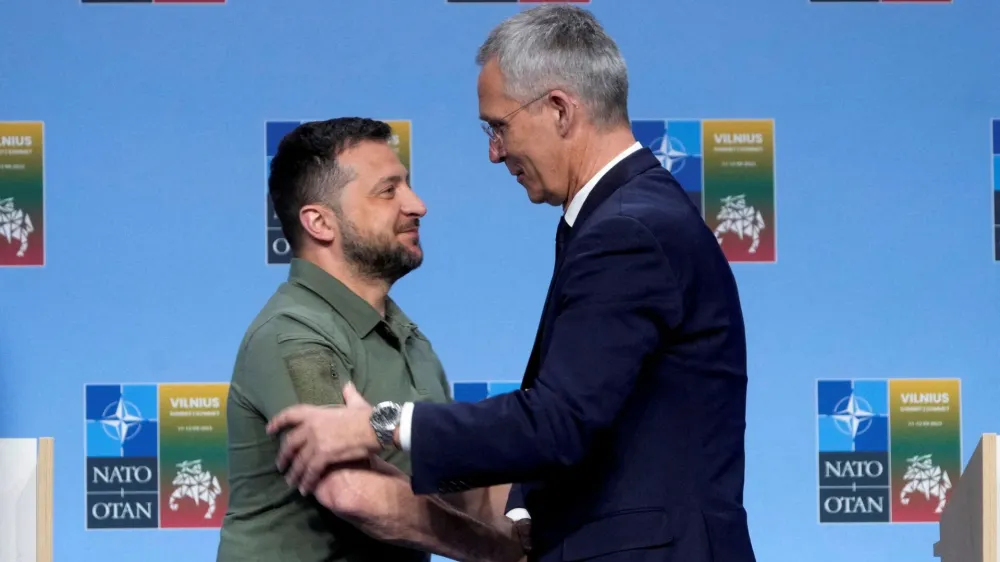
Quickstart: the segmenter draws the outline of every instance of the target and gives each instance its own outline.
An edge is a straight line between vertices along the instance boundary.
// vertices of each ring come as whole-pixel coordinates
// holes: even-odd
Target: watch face
[[[379,424],[387,424],[392,423],[399,414],[400,408],[395,404],[390,403],[377,406],[374,415]]]

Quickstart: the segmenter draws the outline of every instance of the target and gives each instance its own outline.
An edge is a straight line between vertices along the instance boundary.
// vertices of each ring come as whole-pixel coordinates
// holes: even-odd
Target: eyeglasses
[[[547,96],[549,92],[547,91],[542,94],[520,106],[497,121],[495,127],[485,122],[480,125],[497,150],[502,149],[502,138],[501,133],[506,127],[513,116],[535,102]]]

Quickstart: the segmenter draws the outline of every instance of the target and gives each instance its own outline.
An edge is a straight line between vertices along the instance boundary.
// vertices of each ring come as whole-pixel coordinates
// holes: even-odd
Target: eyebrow
[[[405,177],[397,174],[392,174],[385,176],[381,177],[373,186],[370,191],[373,193],[378,190],[388,182],[389,183],[409,182],[410,175],[408,173]]]

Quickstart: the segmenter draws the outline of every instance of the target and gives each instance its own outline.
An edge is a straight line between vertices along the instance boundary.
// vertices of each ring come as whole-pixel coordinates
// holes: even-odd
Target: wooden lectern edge
[[[939,522],[940,539],[932,545],[934,556],[945,562],[998,562],[998,549],[997,540],[997,498],[998,476],[997,456],[998,438],[997,433],[983,433],[980,438],[971,457],[964,467],[956,488],[951,491],[958,492],[955,504],[950,501]],[[966,474],[971,479],[976,473],[980,476],[971,480],[965,480]],[[963,479],[968,483],[962,486]]]
[[[38,439],[38,445],[36,471],[36,562],[53,562],[53,514],[54,462],[54,437],[43,437]]]
[[[994,561],[1000,561],[1000,531],[998,519],[998,512],[1000,508],[998,504],[998,488],[1000,488],[1000,466],[998,466],[998,448],[1000,444],[998,436],[995,432],[981,436],[985,455],[984,462],[983,507],[982,516],[984,520],[983,527],[984,533],[983,540],[984,558]]]
[[[981,486],[981,509],[979,515],[981,522],[982,558],[991,562],[997,562],[997,493],[997,460],[997,433],[983,433],[980,439],[979,445],[982,449]]]

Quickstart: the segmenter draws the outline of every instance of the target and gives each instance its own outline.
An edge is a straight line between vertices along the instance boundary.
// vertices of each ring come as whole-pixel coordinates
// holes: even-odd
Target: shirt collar
[[[635,142],[609,162],[590,179],[577,194],[573,197],[564,214],[564,219],[571,228],[587,197],[604,175],[625,158],[643,147],[639,142]]]
[[[312,262],[299,258],[292,258],[289,270],[289,282],[305,287],[321,297],[344,318],[362,338],[372,331],[384,319],[369,303],[352,291],[340,281]],[[387,297],[386,308],[386,321],[401,328],[412,328],[413,324],[391,298]]]

